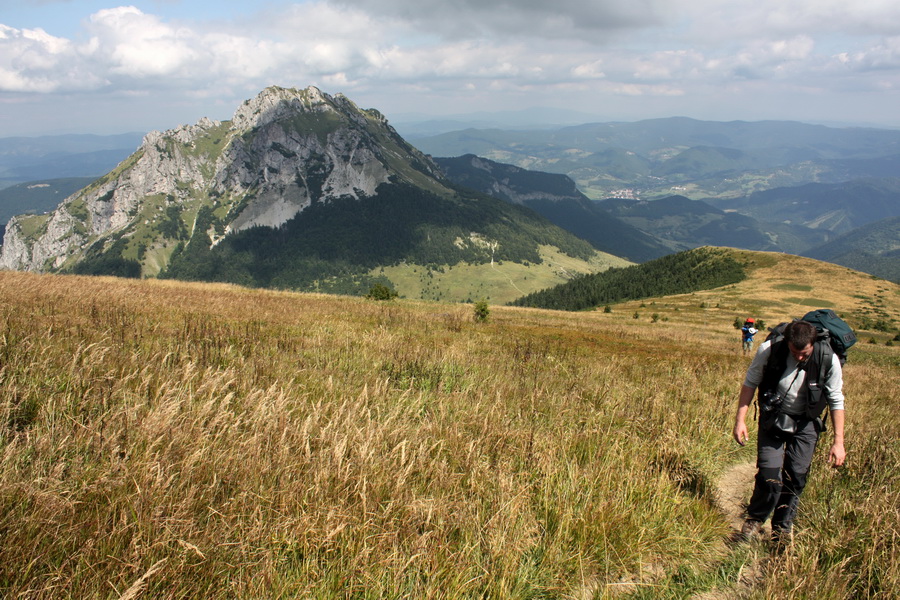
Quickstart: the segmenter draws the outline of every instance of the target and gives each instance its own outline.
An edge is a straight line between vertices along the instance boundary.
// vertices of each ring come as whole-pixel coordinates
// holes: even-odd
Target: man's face
[[[804,362],[810,357],[813,352],[814,348],[814,344],[809,344],[801,349],[797,348],[793,343],[789,343],[788,346],[791,353],[794,358],[799,362]]]

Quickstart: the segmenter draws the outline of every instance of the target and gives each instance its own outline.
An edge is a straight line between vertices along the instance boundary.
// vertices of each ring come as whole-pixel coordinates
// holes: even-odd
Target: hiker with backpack
[[[758,331],[755,327],[755,319],[750,316],[744,323],[741,329],[742,343],[742,349],[745,354],[752,350],[753,338]]]
[[[778,544],[790,541],[799,498],[805,486],[817,442],[826,427],[822,414],[827,405],[831,414],[833,441],[829,453],[829,460],[835,468],[843,465],[846,455],[844,444],[844,405],[842,365],[845,349],[855,342],[855,335],[831,310],[811,312],[801,320],[778,326],[760,346],[747,372],[741,389],[733,433],[734,439],[743,447],[749,437],[745,417],[757,390],[760,410],[755,485],[741,532],[743,538],[748,540],[759,535],[764,522],[771,516],[772,541]],[[814,313],[827,313],[847,330],[832,336],[826,326],[818,326],[805,319],[815,320]]]

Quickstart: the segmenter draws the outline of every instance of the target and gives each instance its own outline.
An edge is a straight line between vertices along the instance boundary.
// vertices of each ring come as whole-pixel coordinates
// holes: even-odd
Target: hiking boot
[[[762,522],[754,519],[747,519],[744,523],[741,529],[741,536],[743,540],[750,541],[761,534],[762,526]]]

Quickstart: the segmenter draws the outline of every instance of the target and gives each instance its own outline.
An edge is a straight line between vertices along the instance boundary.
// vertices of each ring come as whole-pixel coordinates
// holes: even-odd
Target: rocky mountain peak
[[[332,99],[316,87],[311,86],[303,90],[290,89],[274,86],[270,86],[258,94],[255,98],[247,100],[235,111],[232,120],[232,125],[235,129],[248,130],[293,114],[308,112],[334,110]]]
[[[258,226],[279,227],[315,202],[326,203],[337,198],[361,198],[375,196],[377,187],[389,181],[407,181],[439,192],[444,189],[435,163],[401,139],[377,110],[361,110],[342,94],[332,97],[315,87],[291,89],[272,86],[241,104],[229,123],[204,118],[194,125],[183,125],[167,131],[147,133],[140,148],[113,171],[67,199],[49,215],[16,216],[9,222],[0,260],[0,268],[40,271],[64,268],[81,260],[87,251],[105,253],[117,244],[126,250],[117,253],[140,262],[143,275],[154,275],[164,268],[175,245],[194,234],[199,216],[212,214],[215,225],[207,231],[214,245],[227,234]]]

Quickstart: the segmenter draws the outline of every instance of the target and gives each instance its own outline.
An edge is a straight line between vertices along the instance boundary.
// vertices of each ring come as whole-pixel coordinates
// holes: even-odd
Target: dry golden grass
[[[633,597],[677,597],[729,585],[749,559],[745,550],[726,547],[729,519],[716,508],[714,479],[730,465],[753,459],[752,448],[740,449],[729,439],[736,395],[747,360],[739,354],[731,321],[759,302],[774,302],[774,273],[732,288],[587,314],[493,307],[488,324],[476,324],[470,306],[411,302],[376,303],[353,298],[246,290],[228,286],[0,273],[0,595],[11,598],[473,598],[604,598],[624,589]],[[896,508],[900,500],[898,417],[890,404],[898,388],[898,348],[860,343],[847,368],[849,466],[838,474],[817,467],[804,504],[799,541],[791,551],[773,559],[758,596],[789,598],[793,587],[820,598],[891,597],[899,595]],[[855,295],[880,293],[887,311],[897,308],[897,285],[866,292],[854,278]],[[781,312],[758,314],[774,323]]]

